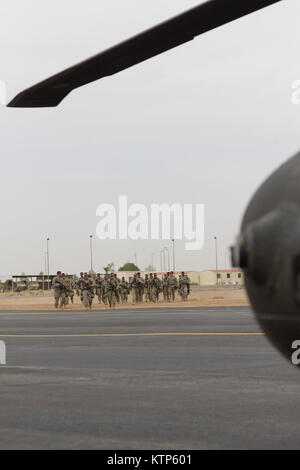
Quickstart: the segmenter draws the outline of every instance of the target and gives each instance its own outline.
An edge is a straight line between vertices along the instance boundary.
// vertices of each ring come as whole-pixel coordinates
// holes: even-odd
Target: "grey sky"
[[[284,160],[300,149],[300,106],[291,105],[291,82],[300,78],[299,47],[300,32],[299,27],[300,3],[296,0],[285,1],[199,37],[189,43],[114,76],[94,83],[72,93],[56,109],[16,109],[0,108],[1,190],[0,276],[24,271],[34,273],[43,269],[46,237],[50,237],[51,271],[61,269],[71,272],[89,268],[89,234],[95,234],[97,220],[95,213],[98,204],[105,202],[116,203],[119,194],[128,195],[129,201],[148,204],[161,202],[204,203],[206,207],[205,247],[201,252],[185,252],[184,243],[178,242],[176,251],[177,267],[184,269],[202,269],[215,266],[213,235],[218,235],[220,267],[224,266],[224,253],[237,234],[242,214],[249,199],[262,180]],[[58,71],[199,3],[186,0],[100,0],[43,0],[2,0],[0,8],[0,47],[1,79],[6,82],[9,99],[21,90]],[[95,239],[94,246],[96,271],[112,260],[118,267],[136,254],[141,269],[151,261],[151,253],[155,252],[155,266],[159,269],[159,250],[169,242],[100,241]]]

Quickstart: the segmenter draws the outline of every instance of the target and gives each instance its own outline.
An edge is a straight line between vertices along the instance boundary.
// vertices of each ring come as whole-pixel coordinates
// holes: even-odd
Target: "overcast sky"
[[[96,233],[96,208],[101,202],[116,203],[119,195],[127,195],[130,203],[205,203],[205,244],[203,250],[196,252],[185,251],[183,242],[176,242],[176,264],[178,269],[202,269],[215,267],[214,236],[218,237],[219,267],[224,267],[226,251],[238,232],[242,215],[257,186],[282,162],[300,149],[300,106],[291,104],[292,82],[300,78],[299,31],[300,1],[284,0],[277,4],[199,37],[193,41],[123,72],[74,91],[55,109],[18,109],[0,108],[1,201],[0,276],[23,272],[35,273],[44,269],[46,238],[50,237],[50,269],[72,272],[89,269],[89,235]],[[8,99],[32,84],[187,9],[199,4],[199,0],[43,0],[2,0],[0,6],[0,79],[6,82]],[[94,269],[103,272],[103,266],[114,260],[117,268],[136,254],[138,265],[142,270],[151,260],[151,253],[155,253],[154,264],[160,270],[159,251],[172,243],[164,241],[101,241],[94,238]]]

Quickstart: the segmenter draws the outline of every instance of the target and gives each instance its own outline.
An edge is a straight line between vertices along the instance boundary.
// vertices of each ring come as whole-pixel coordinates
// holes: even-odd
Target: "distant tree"
[[[150,265],[149,264],[146,268],[145,266],[145,271],[148,272],[152,272],[152,273],[156,272],[156,268],[154,266]]]
[[[134,263],[128,262],[123,265],[123,266],[119,268],[119,271],[140,271],[139,267],[137,267]]]
[[[110,263],[105,267],[103,267],[103,268],[105,272],[105,274],[113,273],[114,271],[114,263],[112,262]]]

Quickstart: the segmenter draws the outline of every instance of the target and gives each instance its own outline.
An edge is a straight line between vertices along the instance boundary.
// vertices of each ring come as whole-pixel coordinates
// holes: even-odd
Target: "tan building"
[[[228,269],[226,270],[205,270],[200,272],[199,275],[200,280],[199,285],[204,286],[224,285],[222,286],[230,285],[244,285],[244,275],[242,270],[238,269]]]

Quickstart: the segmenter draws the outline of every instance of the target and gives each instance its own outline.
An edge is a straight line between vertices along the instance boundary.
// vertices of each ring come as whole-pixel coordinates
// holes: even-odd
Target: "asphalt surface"
[[[0,449],[263,449],[297,449],[300,445],[300,372],[279,355],[261,333],[249,308],[243,307],[222,308],[174,308],[80,312],[0,312],[0,340],[5,340],[7,352],[7,365],[0,365],[1,394],[0,409]]]

